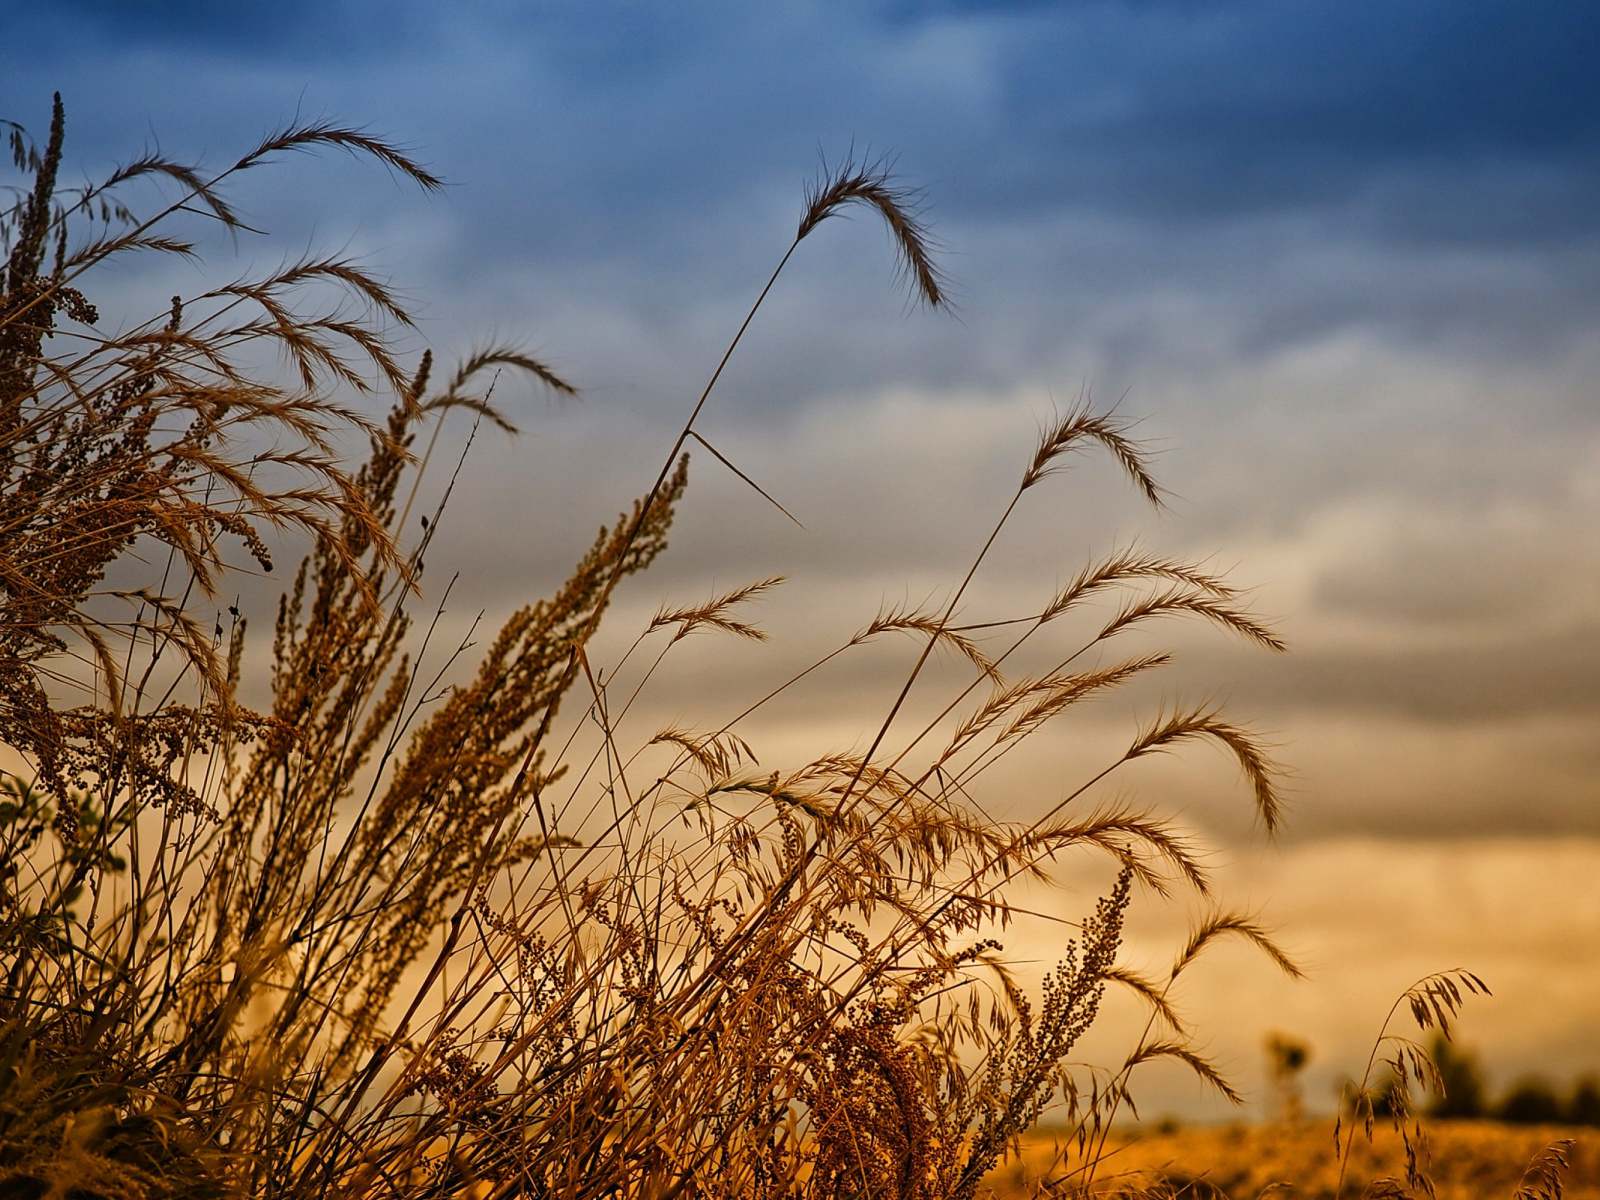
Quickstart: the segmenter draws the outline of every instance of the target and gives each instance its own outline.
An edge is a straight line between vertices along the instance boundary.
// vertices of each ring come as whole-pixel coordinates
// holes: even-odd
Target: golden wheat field
[[[1099,1196],[1160,1189],[1164,1185],[1196,1200],[1212,1197],[1247,1200],[1270,1195],[1326,1199],[1335,1196],[1339,1170],[1331,1119],[1289,1126],[1281,1124],[1209,1126],[1178,1129],[1117,1130],[1109,1138],[1091,1189]],[[1570,1138],[1564,1195],[1574,1200],[1589,1200],[1600,1195],[1600,1130],[1562,1126],[1517,1126],[1478,1120],[1430,1120],[1424,1126],[1429,1152],[1426,1163],[1437,1200],[1509,1200],[1518,1192],[1531,1159],[1552,1144]],[[1072,1172],[1076,1160],[1061,1157],[1062,1137],[1042,1130],[1024,1141],[1022,1160],[990,1180],[1004,1200],[1049,1193],[1044,1181]],[[1343,1195],[1358,1195],[1385,1177],[1402,1180],[1406,1169],[1404,1146],[1393,1133],[1380,1130],[1371,1146],[1358,1138],[1350,1159]]]

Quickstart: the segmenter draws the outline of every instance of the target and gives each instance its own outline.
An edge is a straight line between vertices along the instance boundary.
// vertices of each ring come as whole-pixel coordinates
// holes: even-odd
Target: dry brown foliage
[[[1259,924],[1220,909],[1199,926],[1165,978],[1145,979],[1117,959],[1125,916],[1139,894],[1210,888],[1195,849],[1157,816],[1098,800],[1098,784],[1139,757],[1206,739],[1236,759],[1265,828],[1278,820],[1274,770],[1254,738],[1210,709],[1182,710],[1134,734],[1121,756],[1082,768],[1049,814],[1029,825],[993,821],[978,796],[987,770],[1050,722],[1169,661],[1166,653],[1117,658],[1113,643],[1136,624],[1193,615],[1269,649],[1282,648],[1226,583],[1195,566],[1127,550],[1111,555],[1031,612],[958,625],[962,597],[1018,504],[1081,447],[1101,446],[1153,503],[1161,493],[1121,419],[1078,406],[1052,423],[966,576],[940,610],[887,612],[800,677],[888,633],[922,645],[865,751],[771,764],[735,729],[751,708],[696,728],[638,729],[637,698],[692,631],[764,637],[743,609],[777,579],[660,613],[614,663],[594,663],[595,633],[617,587],[663,552],[703,405],[783,264],[752,307],[644,496],[600,534],[559,591],[512,614],[465,683],[420,674],[409,606],[441,515],[411,549],[396,540],[416,495],[413,438],[454,409],[506,424],[478,384],[500,367],[570,390],[535,359],[495,349],[471,356],[441,393],[430,393],[431,360],[402,373],[374,323],[405,321],[387,290],[353,265],[319,259],[183,301],[126,335],[101,335],[75,280],[110,253],[193,250],[156,227],[181,212],[243,227],[217,185],[277,152],[325,145],[371,155],[427,186],[436,181],[402,153],[353,130],[314,124],[276,134],[219,176],[148,158],[75,197],[56,197],[63,121],[40,154],[17,142],[32,185],[14,214],[0,362],[6,408],[0,737],[28,763],[3,810],[5,981],[0,997],[0,1166],[13,1188],[146,1195],[972,1198],[1044,1115],[1073,1124],[1074,1178],[1087,1182],[1140,1063],[1172,1059],[1233,1094],[1185,1034],[1171,986],[1216,938],[1243,936],[1294,972]],[[313,539],[277,613],[270,712],[246,714],[234,700],[246,628],[209,631],[194,614],[223,577],[225,538],[238,538],[265,569],[264,527],[289,526]],[[1106,860],[1114,882],[1077,922],[1037,997],[1018,983],[1000,946],[1019,880],[1062,885],[1086,858]],[[812,189],[790,250],[847,204],[884,218],[915,294],[936,308],[945,300],[925,230],[883,165],[843,166]],[[1145,1033],[1115,1068],[1074,1061],[1112,986],[1150,1008]],[[119,588],[142,612],[123,624],[101,615],[100,579],[170,554],[166,577]],[[908,701],[941,646],[969,676],[913,722]],[[149,219],[117,206],[114,190],[141,176],[168,180],[183,196]],[[1007,670],[1069,620],[1086,619],[1082,640],[1027,677]],[[365,306],[368,322],[294,306],[301,288],[339,286]],[[388,420],[367,424],[332,389],[390,388]],[[332,430],[365,429],[372,453],[352,474],[332,454]],[[284,351],[289,382],[249,374],[239,356],[259,343]],[[56,684],[88,686],[88,702],[59,705]]]

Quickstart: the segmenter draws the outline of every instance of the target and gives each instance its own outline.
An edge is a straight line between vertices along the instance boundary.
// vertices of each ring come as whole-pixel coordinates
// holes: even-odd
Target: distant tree
[[[1466,1050],[1458,1050],[1444,1037],[1436,1036],[1431,1046],[1431,1054],[1438,1071],[1439,1088],[1425,1111],[1432,1117],[1475,1118],[1483,1116],[1487,1107],[1484,1085],[1476,1054]]]
[[[1600,1126],[1600,1079],[1591,1074],[1580,1078],[1568,1103],[1564,1118],[1567,1123],[1577,1125]]]
[[[1307,1042],[1281,1033],[1270,1033],[1264,1043],[1275,1112],[1278,1119],[1290,1124],[1299,1123],[1304,1117],[1302,1074],[1311,1056],[1311,1047]]]
[[[1528,1077],[1516,1084],[1499,1105],[1495,1114],[1501,1121],[1517,1124],[1552,1124],[1561,1122],[1564,1116],[1561,1103],[1553,1088],[1545,1081],[1536,1077]]]

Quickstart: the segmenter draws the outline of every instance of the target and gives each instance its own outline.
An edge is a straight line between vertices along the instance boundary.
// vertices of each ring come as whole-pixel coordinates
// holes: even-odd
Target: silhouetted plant
[[[1432,1196],[1433,1186],[1428,1171],[1427,1138],[1415,1108],[1412,1090],[1416,1086],[1442,1096],[1446,1086],[1433,1056],[1415,1037],[1390,1030],[1403,1007],[1419,1032],[1436,1031],[1434,1045],[1450,1040],[1452,1022],[1469,996],[1490,993],[1481,978],[1460,968],[1424,977],[1401,994],[1388,1013],[1372,1049],[1362,1079],[1345,1092],[1349,1112],[1342,1106],[1334,1132],[1334,1147],[1340,1163],[1336,1195],[1341,1196],[1358,1129],[1370,1143],[1378,1120],[1385,1120],[1402,1139],[1406,1163],[1405,1180],[1379,1179],[1368,1188],[1369,1195],[1404,1195],[1406,1189],[1419,1189]]]

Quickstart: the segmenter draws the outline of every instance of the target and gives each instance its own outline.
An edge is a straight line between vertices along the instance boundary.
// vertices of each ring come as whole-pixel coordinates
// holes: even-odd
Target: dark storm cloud
[[[592,385],[669,370],[689,346],[699,362],[782,247],[820,153],[897,151],[906,178],[926,185],[970,336],[939,320],[908,322],[889,288],[885,238],[870,220],[831,227],[792,265],[770,327],[788,334],[748,346],[730,402],[780,409],[841,388],[896,384],[1002,387],[1017,376],[1076,381],[1089,361],[1113,391],[1165,367],[1191,371],[1196,350],[1258,359],[1349,330],[1472,354],[1547,356],[1600,319],[1600,90],[1583,56],[1600,38],[1600,11],[1588,5],[1301,3],[1231,0],[1202,3],[579,3],[482,0],[449,8],[361,0],[273,7],[64,0],[18,19],[55,34],[55,53],[22,55],[28,37],[8,38],[4,111],[40,127],[49,89],[65,91],[72,148],[85,164],[126,156],[152,140],[174,156],[223,161],[256,134],[297,114],[362,123],[405,142],[454,186],[438,201],[372,185],[372,174],[288,165],[249,180],[244,210],[263,227],[302,243],[359,226],[372,260],[474,332],[534,330]],[[1180,296],[1191,310],[1178,320],[1156,307]]]
[[[1473,345],[1540,354],[1600,311],[1594,243],[1600,228],[1600,87],[1583,56],[1600,38],[1600,11],[1589,5],[1302,3],[1232,0],[1207,3],[537,4],[491,0],[444,9],[362,0],[274,7],[66,0],[22,19],[55,32],[56,54],[16,59],[27,38],[10,39],[9,111],[28,100],[13,90],[64,88],[78,150],[125,156],[132,136],[224,155],[241,136],[303,112],[394,131],[457,186],[430,210],[439,238],[409,239],[399,271],[500,312],[599,305],[681,342],[681,323],[703,307],[737,303],[793,224],[802,184],[822,153],[898,151],[907,177],[926,184],[967,313],[994,319],[1010,363],[1048,370],[1063,329],[1094,337],[1099,361],[1117,370],[1149,360],[1161,336],[1139,312],[1153,288],[1201,294],[1236,349],[1250,356],[1363,325],[1409,343],[1454,337]],[[906,340],[885,287],[880,231],[832,229],[796,263],[786,288],[849,288],[848,307],[797,341],[859,341],[832,357],[836,379],[994,380],[990,364],[919,326],[910,355],[885,359],[886,335]],[[364,175],[311,191],[272,186],[252,213],[276,231],[401,219],[425,206],[399,190],[378,194]],[[759,391],[774,405],[832,385],[826,363],[804,374],[777,360]],[[516,272],[520,294],[486,292]],[[96,130],[118,124],[117,140],[95,145]]]
[[[1026,35],[1007,40],[1005,110],[1013,136],[1042,155],[1030,181],[1057,196],[1060,187],[1087,200],[1174,217],[1250,212],[1354,200],[1389,175],[1396,179],[1389,221],[1398,231],[1426,235],[1434,208],[1443,233],[1499,235],[1507,223],[1523,232],[1558,233],[1532,194],[1508,212],[1510,195],[1484,214],[1461,202],[1460,188],[1493,196],[1508,173],[1569,170],[1593,187],[1592,156],[1600,129],[1600,89],[1588,53],[1600,36],[1600,13],[1592,5],[1418,4],[1260,2],[1195,6],[1062,5],[1027,17]],[[1582,207],[1566,192],[1548,199],[1568,222]],[[1418,211],[1415,183],[1433,179],[1441,191]],[[1496,166],[1489,179],[1475,179],[1474,167]]]
[[[940,207],[953,215],[999,215],[1076,205],[1161,221],[1211,220],[1332,205],[1357,205],[1372,230],[1407,239],[1550,241],[1593,230],[1600,217],[1600,73],[1593,72],[1589,49],[1600,42],[1600,10],[1590,4],[1316,2],[1257,0],[1205,3],[930,3],[665,6],[645,3],[463,5],[445,14],[418,6],[369,2],[215,5],[186,0],[134,5],[108,0],[66,0],[23,23],[89,37],[90,53],[111,58],[133,46],[162,46],[303,66],[312,77],[342,61],[357,67],[382,50],[403,50],[417,65],[455,59],[422,89],[440,132],[448,125],[478,162],[491,142],[534,151],[560,144],[566,162],[535,154],[541,172],[581,169],[598,214],[652,209],[738,167],[740,180],[795,168],[794,152],[821,139],[836,154],[851,134],[891,141],[938,174]],[[472,112],[475,72],[493,73],[497,106]],[[407,103],[405,73],[368,81],[384,99]]]
[[[359,57],[389,48],[422,28],[402,6],[381,4],[366,0],[319,3],[314,0],[246,0],[240,3],[217,3],[207,0],[59,0],[46,10],[22,14],[10,22],[12,31],[24,31],[24,37],[11,39],[15,50],[27,45],[29,36],[48,39],[62,52],[92,46],[104,54],[151,46],[184,47],[259,60],[264,57],[315,62]]]

